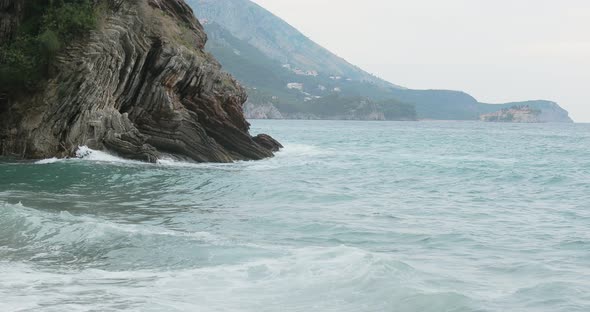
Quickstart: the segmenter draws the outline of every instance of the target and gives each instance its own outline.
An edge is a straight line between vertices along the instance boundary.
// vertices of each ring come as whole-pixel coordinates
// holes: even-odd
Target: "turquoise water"
[[[181,163],[165,160],[156,165],[125,161],[99,152],[85,151],[85,159],[0,163],[0,311],[433,311],[590,311],[590,125],[527,125],[460,122],[409,122],[255,121],[252,132],[269,132],[287,147],[273,159],[222,165]]]

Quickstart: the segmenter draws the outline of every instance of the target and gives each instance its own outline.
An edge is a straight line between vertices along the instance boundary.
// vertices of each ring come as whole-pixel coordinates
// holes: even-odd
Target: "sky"
[[[465,91],[482,102],[495,103],[541,99],[556,101],[567,110],[576,122],[590,122],[590,1],[584,0],[361,0],[253,0],[297,28],[311,39],[352,63],[395,84],[415,89],[448,89]]]

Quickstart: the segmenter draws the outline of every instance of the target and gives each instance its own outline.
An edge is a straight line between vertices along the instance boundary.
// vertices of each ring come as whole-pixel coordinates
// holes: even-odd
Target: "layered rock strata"
[[[94,149],[107,150],[127,158],[153,162],[164,155],[189,159],[199,162],[229,162],[237,160],[254,160],[270,157],[282,146],[268,135],[253,137],[249,134],[249,125],[243,116],[242,106],[246,99],[246,92],[232,77],[222,71],[217,61],[203,50],[207,38],[203,29],[183,0],[96,0],[95,4],[107,8],[100,18],[99,26],[85,38],[76,41],[63,49],[52,64],[53,74],[36,92],[18,92],[11,90],[0,90],[4,95],[0,103],[0,154],[29,158],[63,157],[72,156],[78,147],[84,145]],[[3,18],[1,40],[12,40],[14,27],[4,27],[4,16],[14,17],[11,25],[18,25],[17,6],[24,2],[16,0],[0,0],[0,14]]]

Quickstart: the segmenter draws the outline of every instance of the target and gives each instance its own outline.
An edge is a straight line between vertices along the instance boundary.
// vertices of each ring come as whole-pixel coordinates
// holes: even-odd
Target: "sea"
[[[398,312],[505,311],[590,312],[590,124],[505,124],[468,122],[257,121],[252,121],[252,133],[269,133],[286,146],[272,159],[226,164],[197,164],[164,159],[155,164],[131,161],[81,146],[77,158],[34,161],[0,160],[0,311],[271,311]]]

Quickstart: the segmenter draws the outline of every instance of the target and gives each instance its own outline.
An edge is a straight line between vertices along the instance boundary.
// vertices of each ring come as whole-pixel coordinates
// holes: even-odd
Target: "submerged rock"
[[[277,141],[265,135],[254,138],[249,134],[249,125],[243,116],[242,106],[247,97],[243,88],[230,76],[222,71],[217,61],[203,50],[207,38],[203,29],[183,0],[96,0],[95,4],[106,8],[97,28],[85,38],[76,40],[63,49],[52,63],[52,74],[37,91],[26,93],[0,89],[0,154],[29,158],[70,157],[81,144],[91,148],[110,151],[127,158],[154,161],[163,153],[203,162],[228,162],[236,160],[254,160],[269,157],[281,147]],[[0,15],[12,13],[18,0],[1,0]],[[10,40],[12,35],[2,27],[2,40]]]

